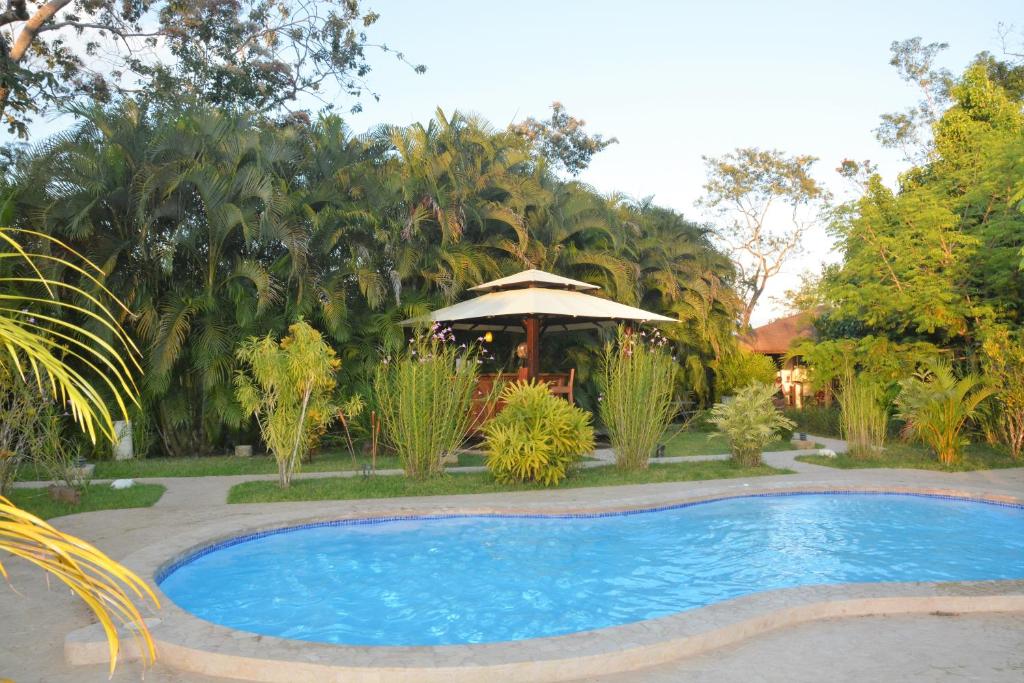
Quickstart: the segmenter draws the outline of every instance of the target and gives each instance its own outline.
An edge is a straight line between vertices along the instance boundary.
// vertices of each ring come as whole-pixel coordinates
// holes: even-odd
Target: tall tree
[[[267,112],[292,106],[302,96],[318,98],[330,109],[324,89],[332,85],[357,98],[365,93],[378,97],[365,79],[371,67],[365,53],[369,47],[391,52],[387,45],[371,42],[367,31],[380,17],[356,0],[208,0],[201,2],[176,0],[9,0],[0,15],[0,112],[10,131],[25,137],[33,116],[55,105],[85,97],[106,101],[116,94],[130,92],[162,93],[174,97],[187,96],[220,105]],[[419,74],[425,66],[409,64]],[[408,63],[400,51],[397,58]]]
[[[549,120],[539,120],[532,117],[510,126],[510,130],[528,140],[534,147],[539,155],[571,175],[576,176],[589,166],[593,156],[619,140],[615,137],[607,138],[600,134],[589,135],[584,129],[587,123],[570,115],[561,103],[557,101],[551,104],[552,114]]]
[[[716,231],[718,236],[731,251],[739,272],[737,287],[743,300],[740,316],[741,329],[749,327],[751,317],[769,282],[801,248],[801,242],[806,232],[816,221],[820,210],[830,198],[829,192],[812,177],[811,170],[817,158],[809,156],[788,156],[777,150],[762,150],[755,148],[738,148],[733,152],[718,158],[705,157],[707,180],[704,186],[705,195],[697,204],[719,215],[723,221]]]
[[[936,65],[937,57],[949,47],[947,43],[923,43],[921,36],[901,41],[894,41],[890,48],[891,56],[890,65],[896,68],[901,78],[919,91],[920,100],[915,105],[900,112],[882,114],[880,126],[875,130],[877,138],[884,146],[901,150],[908,161],[922,161],[930,143],[921,136],[930,133],[930,128],[939,118],[949,102],[949,90],[954,78],[950,71]]]

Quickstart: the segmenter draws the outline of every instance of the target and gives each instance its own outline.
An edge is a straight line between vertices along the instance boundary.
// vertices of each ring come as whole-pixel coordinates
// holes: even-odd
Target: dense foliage
[[[1024,323],[1024,273],[1020,269],[1019,253],[1024,244],[1024,214],[1020,211],[1024,193],[1024,115],[1018,93],[1008,91],[984,62],[971,66],[950,88],[951,105],[932,125],[933,140],[924,161],[902,174],[897,191],[890,190],[876,174],[862,181],[863,197],[839,208],[831,228],[844,255],[840,268],[828,271],[821,284],[832,309],[820,327],[825,336],[833,338],[873,336],[899,343],[928,343],[961,358],[975,354],[992,324],[1002,324],[1018,330]]]
[[[702,402],[713,398],[707,364],[733,345],[735,305],[730,260],[711,245],[706,229],[652,204],[602,196],[578,182],[559,180],[525,137],[457,113],[405,128],[384,126],[357,137],[337,118],[287,125],[207,107],[147,106],[127,100],[107,109],[79,109],[82,123],[40,145],[9,168],[0,195],[11,198],[10,222],[58,236],[102,266],[105,283],[131,310],[120,317],[145,354],[140,420],[151,420],[156,450],[177,455],[204,454],[254,436],[229,382],[238,365],[233,350],[248,336],[281,335],[299,315],[323,332],[343,362],[338,385],[369,397],[374,368],[381,357],[398,353],[406,335],[398,321],[465,297],[467,287],[532,266],[601,285],[604,296],[679,318],[685,323],[666,330],[675,354],[688,370],[677,392],[694,392]],[[592,383],[601,342],[592,332],[546,337],[542,365],[549,369],[576,366],[582,404],[596,408]],[[63,269],[59,277],[74,281],[76,274]]]
[[[882,405],[889,405],[902,390],[899,413],[908,417],[910,430],[929,443],[945,464],[958,457],[966,429],[1019,455],[1024,439],[1024,402],[1018,382],[1024,375],[1024,272],[1020,258],[1024,242],[1024,92],[1020,87],[1024,65],[1001,62],[983,53],[958,77],[935,65],[944,44],[923,44],[919,38],[894,43],[892,63],[904,79],[921,90],[922,102],[906,112],[885,115],[877,134],[884,144],[902,149],[911,166],[901,175],[895,189],[886,185],[869,162],[845,161],[839,171],[861,189],[860,197],[834,209],[830,230],[838,242],[843,260],[810,285],[809,301],[827,306],[827,312],[817,321],[818,339],[793,351],[807,360],[816,386],[829,386],[858,373],[880,388]],[[978,383],[977,374],[997,392],[993,400],[971,408],[970,393],[939,407],[926,398],[948,380],[947,392]],[[937,367],[946,368],[924,379],[914,373]]]
[[[544,384],[518,382],[505,387],[500,396],[504,408],[484,426],[487,467],[499,483],[538,482],[546,486],[557,485],[567,476],[570,467],[594,447],[594,435],[590,414],[551,394]]]
[[[720,395],[727,396],[734,394],[737,390],[752,383],[773,384],[777,373],[776,364],[770,356],[740,349],[726,354],[719,360],[716,368],[717,386]]]

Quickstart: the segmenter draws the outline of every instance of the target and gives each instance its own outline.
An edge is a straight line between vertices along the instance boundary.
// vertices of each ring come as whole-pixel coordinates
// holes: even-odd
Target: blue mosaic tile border
[[[966,502],[1018,509],[1024,509],[1024,503],[1017,503],[934,493],[860,490],[836,490],[815,491],[788,491],[753,493],[719,497],[646,508],[601,512],[578,513],[465,513],[388,516],[321,521],[260,531],[216,542],[202,547],[160,568],[154,578],[158,585],[174,572],[182,567],[211,553],[233,546],[271,536],[314,528],[373,525],[401,521],[423,521],[474,518],[559,519],[588,519],[646,514],[681,509],[729,500],[753,498],[828,495],[863,495],[915,497]]]

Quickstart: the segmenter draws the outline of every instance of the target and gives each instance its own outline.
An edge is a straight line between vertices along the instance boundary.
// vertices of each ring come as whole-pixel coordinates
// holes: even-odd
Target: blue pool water
[[[1013,507],[918,496],[806,494],[722,500],[665,510],[587,518],[473,517],[401,520],[294,529],[219,548],[180,565],[161,581],[162,590],[179,606],[211,622],[250,632],[309,641],[371,645],[425,645],[492,642],[558,635],[659,617],[759,591],[805,585],[857,582],[1024,579],[1024,510]]]

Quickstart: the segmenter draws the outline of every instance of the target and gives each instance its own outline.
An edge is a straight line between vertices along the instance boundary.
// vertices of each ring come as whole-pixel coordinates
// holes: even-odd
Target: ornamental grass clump
[[[620,330],[616,343],[606,345],[599,381],[603,395],[600,401],[600,416],[606,428],[620,469],[633,470],[646,468],[652,455],[678,410],[674,397],[674,390],[677,365],[666,348],[667,340],[655,329],[652,333],[626,334]]]
[[[452,330],[435,325],[431,329],[412,338],[405,354],[396,360],[382,362],[375,374],[374,385],[384,437],[395,450],[407,476],[420,479],[443,474],[444,458],[453,453],[465,442],[471,423],[471,407],[478,376],[478,365],[482,360],[479,350],[465,344],[456,346]]]
[[[499,483],[537,482],[547,486],[557,485],[566,477],[571,466],[594,447],[594,433],[588,413],[551,394],[545,384],[518,382],[505,387],[499,398],[505,405],[499,414],[485,424],[484,430],[488,469]]]
[[[236,397],[245,412],[256,417],[264,442],[278,463],[279,485],[283,488],[289,487],[292,477],[312,445],[334,417],[337,410],[332,401],[336,373],[340,365],[333,349],[325,343],[320,332],[301,320],[289,327],[289,334],[278,343],[270,334],[263,338],[249,337],[235,353],[244,366],[235,376]]]
[[[877,454],[883,449],[888,428],[889,412],[885,394],[878,382],[865,375],[852,375],[847,377],[837,397],[840,408],[840,422],[843,438],[847,440],[849,454],[855,457],[869,457]]]
[[[733,460],[742,467],[755,467],[762,464],[762,451],[765,445],[776,439],[782,430],[791,429],[795,426],[794,422],[783,415],[774,405],[772,400],[775,390],[772,385],[753,383],[737,391],[732,400],[727,403],[718,403],[712,409],[709,421],[727,438]]]
[[[962,435],[966,423],[975,416],[981,403],[995,392],[976,375],[969,374],[957,379],[949,362],[933,362],[923,370],[900,382],[901,391],[896,400],[897,416],[906,422],[906,432],[931,448],[944,465],[954,465],[960,462],[964,446],[970,442]]]

